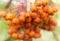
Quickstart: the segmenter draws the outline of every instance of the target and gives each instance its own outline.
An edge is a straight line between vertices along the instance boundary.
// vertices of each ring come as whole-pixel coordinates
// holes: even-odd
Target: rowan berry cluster
[[[7,19],[7,22],[9,26],[8,34],[9,33],[14,39],[25,40],[23,39],[28,40],[31,38],[37,38],[41,37],[41,35],[40,30],[43,29],[50,31],[53,30],[57,23],[56,20],[55,20],[51,17],[53,16],[56,11],[57,13],[57,9],[58,8],[54,7],[48,5],[48,0],[41,0],[39,3],[39,1],[35,3],[35,4],[30,7],[30,12],[23,12],[25,11],[20,12],[19,16],[18,16],[15,14],[6,14],[6,12],[3,12],[5,13],[1,15],[3,16],[6,21]],[[21,30],[22,30],[22,31],[21,32]],[[22,34],[22,32],[23,32],[23,33]]]

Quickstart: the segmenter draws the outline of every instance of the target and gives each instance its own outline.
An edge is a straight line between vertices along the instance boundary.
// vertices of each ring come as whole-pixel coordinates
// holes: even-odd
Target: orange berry
[[[20,16],[25,16],[23,17],[27,16],[25,14],[27,13],[23,12],[20,12]]]
[[[13,25],[12,22],[13,21],[8,20],[7,22],[9,26]]]
[[[56,26],[57,25],[57,21],[55,20],[51,23]]]
[[[48,16],[48,14],[47,13],[44,13],[40,14],[42,19],[43,18],[44,18]]]
[[[41,6],[42,2],[39,1],[41,0],[36,0],[36,4],[35,2],[36,6]]]
[[[57,21],[52,18],[49,18],[49,22],[54,25],[56,26],[57,22]]]
[[[9,29],[8,32],[11,36],[12,34],[17,32],[17,30],[13,29]]]
[[[40,38],[41,36],[41,34],[39,33],[35,33],[34,37],[36,38]]]
[[[48,1],[49,0],[36,0],[36,6],[47,5]]]
[[[24,36],[24,34],[19,34],[18,38],[20,39],[18,40],[22,40]]]
[[[49,0],[41,0],[42,4],[43,5],[47,5],[48,1]]]
[[[44,13],[45,12],[48,12],[48,8],[50,7],[46,6],[43,8]]]
[[[57,7],[53,7],[53,11],[56,12],[58,11],[58,8]]]
[[[12,29],[20,30],[21,26],[20,24],[14,24],[9,27]]]
[[[18,39],[18,34],[17,33],[13,33],[12,36],[12,38],[17,39]]]
[[[31,15],[28,13],[26,13],[26,22],[31,22],[32,18],[31,20]]]
[[[53,10],[53,9],[54,8],[50,7],[49,6],[48,11],[49,14],[54,13]]]
[[[56,27],[54,25],[50,25],[49,28],[49,30],[52,30]]]
[[[25,21],[25,17],[21,16],[20,15],[19,20],[20,22],[24,22]]]
[[[35,5],[32,5],[30,8],[30,9],[32,12],[36,12],[37,8]]]
[[[10,30],[9,28],[8,32],[11,36],[12,33],[11,28]]]
[[[36,18],[37,17],[37,13],[33,12],[30,13],[32,18]]]
[[[41,15],[43,12],[44,14],[43,9],[40,9],[38,11]]]
[[[33,37],[35,34],[34,30],[33,32],[32,30],[29,34],[30,37]]]
[[[7,14],[6,16],[6,20],[11,20],[16,16],[13,14]]]
[[[26,17],[30,17],[31,16],[30,13],[27,12],[26,15]]]
[[[20,22],[18,18],[14,18],[12,21],[12,23],[17,24]]]
[[[41,19],[38,17],[37,16],[34,20],[34,22],[39,23],[41,22]]]

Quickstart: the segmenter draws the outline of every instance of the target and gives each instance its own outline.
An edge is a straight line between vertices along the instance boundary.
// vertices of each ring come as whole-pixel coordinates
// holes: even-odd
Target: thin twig
[[[9,1],[5,7],[5,8],[9,8],[10,4],[11,4],[12,0],[9,0]]]

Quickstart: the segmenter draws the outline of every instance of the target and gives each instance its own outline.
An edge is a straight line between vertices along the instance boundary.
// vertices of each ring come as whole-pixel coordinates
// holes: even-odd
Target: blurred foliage
[[[54,16],[54,17],[58,22],[57,26],[56,27],[53,31],[49,31],[41,30],[41,35],[42,33],[41,38],[35,39],[32,40],[35,41],[60,41],[60,23],[59,25],[60,21],[59,22],[60,18],[60,16],[59,12],[60,14],[59,10]],[[1,18],[0,19],[0,41],[21,41],[19,40],[13,40],[13,38],[11,38],[7,32],[9,27],[8,26],[5,20]],[[4,4],[6,3],[2,2],[2,0],[0,0],[0,10],[6,10],[4,6],[6,5]],[[57,0],[53,0],[54,4],[55,2],[59,9],[60,5],[60,2]],[[13,5],[13,3],[10,7],[10,8],[15,6]]]

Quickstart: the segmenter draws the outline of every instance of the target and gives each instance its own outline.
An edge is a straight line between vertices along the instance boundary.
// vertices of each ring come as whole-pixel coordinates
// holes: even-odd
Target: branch
[[[9,1],[5,7],[5,8],[9,8],[10,4],[11,4],[12,0],[9,0]]]

